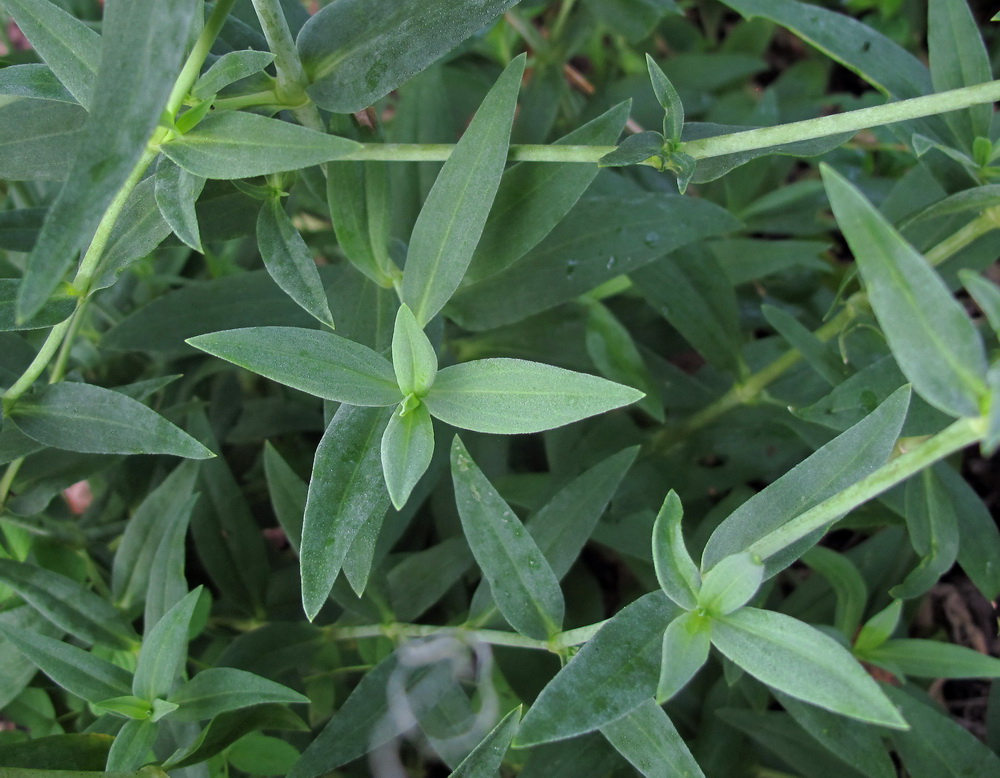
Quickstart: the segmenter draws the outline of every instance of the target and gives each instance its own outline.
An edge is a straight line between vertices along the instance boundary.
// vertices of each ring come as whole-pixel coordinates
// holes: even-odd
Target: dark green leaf
[[[521,55],[510,64],[487,95],[472,121],[439,174],[421,210],[411,235],[400,297],[411,309],[419,325],[424,326],[438,313],[459,286],[481,235],[502,176],[525,58]],[[425,18],[426,8],[417,18]]]
[[[463,537],[454,537],[425,550],[413,553],[390,570],[387,577],[388,593],[392,611],[400,622],[410,622],[417,618],[438,601],[466,572],[474,560],[467,543]]]
[[[63,85],[47,65],[39,64],[26,64],[7,67],[0,70],[0,94],[14,96],[73,103],[77,102],[72,95]]]
[[[662,592],[653,592],[628,605],[604,625],[545,687],[528,712],[515,739],[517,747],[526,747],[571,737],[594,730],[629,713],[654,694],[661,662],[662,631],[679,612]]]
[[[627,715],[601,727],[601,732],[618,751],[646,778],[661,778],[665,776],[675,776],[679,778],[704,778],[704,774],[664,710],[652,700],[646,700]]]
[[[986,359],[982,342],[973,324],[937,274],[858,190],[830,168],[822,167],[823,177],[835,216],[850,246],[865,282],[869,299],[900,368],[921,395],[932,405],[955,416],[978,415],[985,388]]]
[[[680,499],[672,489],[666,496],[655,521],[652,540],[653,558],[657,579],[662,589],[678,606],[692,611],[698,604],[698,595],[701,585],[701,576],[685,545],[682,527],[683,509]]]
[[[126,454],[169,454],[194,459],[205,459],[215,455],[189,435],[146,406],[118,392],[87,384],[64,382],[51,385],[34,394],[20,398],[9,414],[21,431],[38,442],[58,448],[87,453]]]
[[[190,345],[278,382],[325,399],[363,406],[385,406],[397,404],[402,398],[398,388],[391,363],[367,347],[328,332],[286,327],[253,327],[201,335],[187,340]]]
[[[564,614],[564,602],[558,580],[539,548],[518,519],[473,461],[457,435],[451,449],[451,466],[457,504],[464,532],[474,556],[490,586],[493,597],[501,613],[518,632],[539,639],[547,639],[560,629]]]
[[[190,173],[206,178],[221,179],[247,178],[303,168],[336,159],[354,151],[360,146],[356,142],[322,133],[273,118],[242,112],[218,112],[206,118],[192,130],[161,145],[164,154]]]
[[[16,251],[28,252],[32,247],[43,222],[48,209],[42,208],[21,208],[0,212],[0,248]]]
[[[175,605],[154,625],[147,625],[132,684],[132,693],[138,697],[151,702],[159,698],[166,698],[177,681],[186,661],[190,624],[202,590],[200,585]]]
[[[499,770],[519,724],[521,716],[521,706],[508,713],[450,774],[450,778],[493,778]]]
[[[989,323],[995,332],[1000,332],[1000,288],[995,284],[984,278],[980,275],[970,270],[959,271],[959,277],[963,285],[986,316]]]
[[[958,519],[960,539],[958,563],[987,599],[993,599],[1000,595],[1000,532],[988,509],[972,487],[956,471],[949,468],[939,468],[937,474],[947,489]]]
[[[422,403],[403,415],[399,409],[393,412],[381,440],[381,462],[387,488],[394,507],[399,511],[407,501],[414,487],[430,465],[434,447],[434,433],[431,417]]]
[[[257,238],[260,252],[267,270],[278,285],[305,310],[321,322],[333,328],[334,324],[324,287],[311,252],[286,212],[279,198],[272,198],[261,207],[257,225]]]
[[[210,719],[228,711],[268,703],[308,703],[308,698],[283,685],[246,671],[224,667],[205,669],[170,695],[170,702],[176,703],[180,708],[170,717],[174,720],[191,721]]]
[[[828,548],[816,546],[803,555],[802,562],[824,577],[832,588],[836,596],[836,607],[833,625],[847,638],[856,634],[868,600],[867,584],[855,564],[847,557]]]
[[[911,599],[923,594],[938,581],[942,574],[951,568],[955,561],[959,547],[959,531],[955,509],[945,488],[934,468],[928,468],[910,479],[905,486],[905,516],[911,542],[921,561],[917,568],[910,572],[902,583],[890,590],[890,596],[901,599]]]
[[[60,734],[37,738],[19,743],[0,744],[0,763],[9,768],[30,768],[34,770],[70,770],[103,772],[113,737],[103,734]]]
[[[785,309],[765,304],[760,308],[763,316],[779,335],[784,338],[823,379],[833,387],[840,385],[848,375],[848,370],[843,360],[830,345],[820,340],[816,335]]]
[[[21,99],[0,107],[0,176],[11,181],[39,179],[65,180],[75,156],[82,136],[81,128],[86,120],[87,113],[79,106],[44,100]]]
[[[385,514],[389,504],[380,458],[380,439],[388,421],[389,411],[342,405],[331,421],[316,451],[305,511],[300,556],[303,607],[308,618],[312,621],[326,601],[357,533],[368,520]]]
[[[980,653],[968,647],[930,640],[912,639],[892,639],[864,651],[856,646],[856,654],[864,660],[901,674],[929,678],[951,678],[1000,677],[1000,659]]]
[[[188,588],[185,573],[186,549],[186,537],[191,514],[198,500],[198,495],[194,494],[175,512],[168,513],[164,517],[168,523],[162,537],[162,543],[157,549],[152,565],[148,570],[149,584],[147,589],[144,613],[144,623],[154,624],[160,621],[163,616],[187,594]]]
[[[261,71],[273,62],[276,57],[269,51],[241,50],[228,52],[215,61],[207,71],[201,75],[191,90],[191,96],[197,99],[209,99],[229,85]]]
[[[53,326],[69,317],[75,309],[77,304],[76,300],[70,297],[53,297],[28,321],[18,324],[15,315],[15,306],[20,282],[16,279],[0,279],[0,331],[10,331],[39,329]]]
[[[195,208],[195,204],[205,185],[205,179],[194,175],[181,168],[165,156],[161,156],[158,162],[155,175],[155,200],[163,218],[170,228],[184,243],[197,251],[202,251],[200,231]]]
[[[311,99],[322,108],[335,113],[351,113],[362,110],[401,85],[515,4],[516,0],[464,0],[459,6],[449,0],[340,0],[316,13],[303,27],[297,39],[298,50],[312,83],[307,90]]]
[[[263,460],[272,508],[293,550],[298,553],[301,540],[303,518],[308,492],[308,486],[287,463],[268,441],[264,448]]]

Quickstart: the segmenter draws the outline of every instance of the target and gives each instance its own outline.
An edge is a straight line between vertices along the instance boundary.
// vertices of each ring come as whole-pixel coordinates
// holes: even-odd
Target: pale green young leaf
[[[966,0],[931,0],[928,4],[927,41],[931,74],[934,90],[939,92],[992,81],[990,61],[976,22]],[[957,139],[966,148],[971,148],[976,137],[989,137],[993,108],[988,104],[981,104],[962,111],[945,114],[944,118],[955,131]]]
[[[152,749],[157,737],[159,728],[158,724],[149,719],[145,720],[139,720],[129,719],[117,734],[109,752],[108,759],[105,769],[108,773],[134,771],[155,759]]]
[[[169,700],[179,707],[170,717],[175,721],[195,721],[211,719],[222,713],[241,708],[270,703],[308,703],[308,698],[288,687],[252,673],[229,667],[217,667],[204,669],[170,695]]]
[[[710,537],[703,554],[702,569],[708,571],[724,557],[749,549],[755,542],[805,511],[844,489],[886,463],[899,435],[908,408],[909,388],[903,387],[895,392],[873,412],[748,500],[721,523]],[[787,566],[820,538],[814,533],[808,537],[766,560],[766,576],[770,576]]]
[[[662,703],[672,698],[685,686],[708,660],[711,638],[711,619],[694,612],[686,612],[671,621],[663,634],[660,673],[656,693],[656,701]]]
[[[128,695],[101,701],[93,706],[99,711],[115,713],[131,719],[149,719],[153,712],[153,707],[150,702],[131,695]]]
[[[682,527],[683,509],[681,502],[675,491],[671,490],[664,500],[655,521],[653,529],[652,546],[653,561],[657,579],[662,589],[677,605],[688,610],[694,609],[698,604],[698,595],[701,585],[701,577],[697,566],[689,554],[684,540]]]
[[[868,599],[867,584],[856,566],[848,557],[823,546],[815,546],[802,556],[801,561],[826,579],[834,591],[836,598],[834,625],[844,636],[849,638],[857,633]]]
[[[154,489],[149,492],[128,520],[112,564],[111,592],[114,603],[126,612],[133,612],[146,596],[150,585],[150,571],[162,546],[166,544],[174,526],[187,523],[186,513],[194,491],[198,468],[196,462],[188,461],[180,464]]]
[[[319,10],[302,28],[297,39],[298,50],[311,83],[307,90],[309,97],[320,107],[335,113],[352,113],[366,108],[420,72],[515,4],[516,0],[464,0],[459,5],[449,0],[339,0]]]
[[[725,656],[763,683],[798,699],[859,720],[897,729],[907,729],[906,723],[875,682],[849,653],[837,642],[818,630],[781,613],[746,607],[728,615],[716,617],[712,623],[712,642]]]
[[[186,661],[190,624],[202,590],[200,585],[167,611],[155,625],[147,624],[132,683],[132,694],[151,702],[159,698],[167,698],[183,670]]]
[[[645,778],[662,778],[667,775],[679,778],[704,778],[704,774],[687,746],[664,710],[652,700],[646,700],[625,716],[601,727],[601,732],[621,755],[625,757]]]
[[[764,577],[764,566],[760,559],[747,551],[724,557],[702,577],[701,587],[698,592],[698,606],[712,616],[729,614],[746,604],[757,594]]]
[[[9,416],[21,431],[38,442],[57,448],[86,453],[119,454],[167,454],[194,459],[203,459],[216,456],[188,434],[151,409],[126,395],[97,386],[70,382],[51,384],[34,394],[22,397],[10,411]]]
[[[652,57],[647,52],[646,57],[646,64],[651,84],[657,100],[665,112],[663,123],[663,136],[668,140],[675,143],[680,142],[684,121],[684,108],[677,92],[673,85]]]
[[[407,305],[403,303],[397,311],[392,341],[392,357],[393,367],[401,394],[405,397],[412,394],[421,399],[427,394],[434,382],[438,367],[437,355],[433,346]]]
[[[515,739],[516,747],[527,747],[572,737],[597,729],[629,713],[654,694],[660,667],[663,630],[679,611],[662,592],[652,592],[631,603],[610,619],[544,688],[526,715]]]
[[[452,772],[448,778],[493,778],[500,768],[505,754],[509,748],[520,722],[522,707],[518,706],[503,717],[500,721]]]
[[[518,163],[504,172],[490,213],[465,276],[465,282],[477,281],[507,268],[533,248],[554,228],[580,198],[598,174],[597,168],[588,165],[546,162],[542,163]],[[554,145],[610,145],[617,140],[628,118],[631,100],[615,106],[600,116],[557,140]]]
[[[959,532],[957,515],[949,495],[934,468],[929,468],[912,477],[905,485],[905,516],[911,544],[921,560],[917,567],[909,573],[904,581],[889,591],[890,596],[901,599],[911,599],[926,593],[955,562],[959,547]]]
[[[77,300],[67,296],[54,296],[48,300],[38,312],[26,322],[18,323],[16,319],[15,309],[20,281],[16,279],[0,279],[0,331],[12,331],[38,329],[50,327],[68,318],[76,308]]]
[[[932,405],[954,416],[977,416],[985,392],[986,359],[982,341],[973,324],[941,279],[915,250],[854,186],[831,168],[823,166],[821,170],[834,215],[851,248],[865,283],[871,305],[900,367],[920,395]]]
[[[854,652],[860,656],[878,647],[888,640],[896,629],[899,623],[903,601],[897,598],[883,609],[871,617],[862,627],[854,643]]]
[[[190,345],[278,382],[325,399],[362,406],[386,406],[396,404],[402,399],[391,364],[388,360],[365,346],[328,332],[287,327],[253,327],[207,334],[188,339]]]
[[[138,635],[117,609],[106,600],[74,580],[58,573],[26,563],[0,558],[0,582],[13,590],[54,624],[74,636],[88,643],[128,650],[138,644]]]
[[[273,62],[275,58],[271,52],[250,50],[230,51],[215,61],[198,79],[191,90],[191,96],[200,100],[209,99],[226,87],[235,82],[261,71]]]
[[[457,435],[451,448],[451,465],[456,501],[465,536],[484,576],[489,583],[493,597],[500,611],[515,630],[536,639],[546,639],[560,629],[564,614],[564,601],[558,580],[539,548],[516,516],[472,459]]]
[[[439,174],[420,212],[411,235],[400,297],[412,310],[419,326],[425,326],[449,300],[461,282],[483,230],[505,166],[512,122],[526,58],[522,55],[511,63],[493,86]]]
[[[357,533],[366,522],[385,513],[390,503],[380,460],[380,441],[389,419],[389,411],[375,408],[360,408],[344,404],[336,412],[316,450],[304,516],[300,552],[303,608],[311,621],[325,603]]]
[[[155,200],[163,218],[179,239],[196,251],[202,252],[200,230],[195,209],[195,205],[206,181],[203,177],[197,176],[181,168],[165,156],[161,156],[157,164],[155,175]]]
[[[598,377],[539,363],[512,359],[485,359],[451,366],[439,371],[432,391],[423,399],[432,415],[458,428],[498,434],[512,434],[536,432],[561,426],[635,402],[643,396],[639,391]]]
[[[334,324],[325,289],[311,251],[285,211],[280,198],[274,197],[264,203],[257,220],[257,237],[259,249],[266,268],[277,284],[299,305],[318,320],[332,329]]]
[[[403,414],[400,408],[393,412],[381,440],[381,462],[387,488],[394,507],[399,511],[405,505],[414,487],[430,465],[434,447],[434,434],[432,420],[423,403]]]
[[[348,139],[329,135],[281,120],[244,112],[227,111],[208,116],[192,130],[161,145],[163,153],[181,167],[198,176],[216,179],[237,179],[282,172],[312,166],[344,156],[359,148],[359,144]]]
[[[180,69],[192,22],[203,5],[195,0],[131,0],[108,3],[104,15],[101,59],[89,114],[66,183],[53,203],[29,259],[18,301],[18,319],[28,319],[40,308],[74,262],[78,251],[87,245],[111,201],[129,178],[156,126]]]
[[[146,593],[143,619],[146,624],[157,624],[166,613],[186,596],[188,588],[185,572],[186,550],[186,540],[190,517],[199,498],[197,493],[192,495],[175,512],[171,512],[162,517],[167,521],[162,537],[162,543],[158,546],[151,566],[148,571],[149,584]]]
[[[101,37],[89,27],[49,0],[4,0],[4,6],[32,47],[51,69],[56,77],[82,106],[89,110],[100,63],[102,43]]]
[[[598,167],[621,167],[641,164],[651,158],[662,159],[665,153],[664,145],[665,143],[664,136],[657,132],[651,131],[646,131],[624,138],[614,150],[602,156],[598,162]]]
[[[890,639],[872,648],[862,651],[855,647],[855,653],[865,661],[906,676],[929,678],[1000,678],[1000,660],[967,647],[933,640],[913,639]]]
[[[55,75],[48,65],[32,63],[5,67],[0,72],[0,95],[33,98],[74,104],[78,102]]]
[[[57,684],[72,694],[93,703],[129,694],[131,681],[129,673],[122,668],[72,645],[26,630],[16,630],[5,624],[0,624],[0,634],[28,659]]]

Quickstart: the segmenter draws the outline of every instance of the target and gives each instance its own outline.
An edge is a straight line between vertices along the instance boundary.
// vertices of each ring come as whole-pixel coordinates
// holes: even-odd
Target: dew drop
[[[579,263],[579,260],[573,259],[569,259],[566,264],[566,275],[567,279],[571,279],[574,274]]]
[[[617,263],[617,258],[614,256],[610,256],[607,262],[607,269],[610,270],[614,268]]]
[[[654,231],[649,231],[646,235],[644,240],[647,246],[652,246],[656,244],[660,241],[660,237],[659,233]]]

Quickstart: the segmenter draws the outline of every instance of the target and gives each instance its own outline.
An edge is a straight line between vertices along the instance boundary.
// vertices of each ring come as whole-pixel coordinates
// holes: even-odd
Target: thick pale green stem
[[[751,545],[747,550],[765,559],[770,557],[817,530],[824,528],[850,511],[884,492],[913,475],[954,453],[982,440],[986,431],[986,418],[964,418],[954,423],[940,433],[927,439],[916,447],[898,457],[870,475],[788,522]]]
[[[943,240],[925,254],[926,261],[933,266],[937,266],[984,235],[993,230],[1000,228],[1000,207],[993,207],[984,211],[977,217],[948,237]]]
[[[236,0],[217,0],[211,15],[205,24],[175,83],[167,102],[166,111],[171,117],[181,108],[184,99],[199,76],[202,67],[218,35]]]
[[[277,90],[279,97],[294,103],[305,102],[304,87],[308,82],[279,0],[253,0],[253,4],[270,50],[275,56],[274,64],[277,74]]]

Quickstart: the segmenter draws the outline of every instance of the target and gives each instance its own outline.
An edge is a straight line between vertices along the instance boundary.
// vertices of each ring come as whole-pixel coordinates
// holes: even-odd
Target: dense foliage
[[[990,20],[958,0],[803,3],[796,0],[106,0],[1,0],[4,51],[0,80],[0,775],[225,775],[686,776],[778,778],[1000,776],[1000,699],[987,680],[1000,675],[991,602],[1000,595],[1000,533],[984,499],[995,505],[992,454],[1000,444],[1000,290],[990,278],[1000,246],[1000,129]]]

